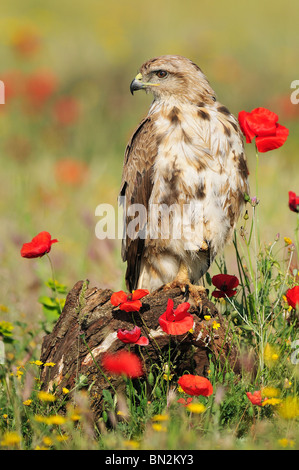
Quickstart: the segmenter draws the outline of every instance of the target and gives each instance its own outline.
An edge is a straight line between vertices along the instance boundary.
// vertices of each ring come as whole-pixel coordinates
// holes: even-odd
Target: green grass
[[[295,240],[296,215],[288,209],[288,190],[298,191],[297,157],[299,146],[298,112],[288,105],[291,82],[297,78],[298,37],[297,32],[298,5],[287,1],[282,12],[280,1],[272,2],[271,8],[256,0],[244,5],[230,0],[217,3],[185,1],[160,2],[153,0],[143,9],[136,0],[106,2],[89,0],[82,4],[55,0],[45,9],[37,6],[35,1],[3,2],[0,23],[1,78],[6,82],[8,72],[17,71],[23,84],[27,77],[41,69],[46,69],[56,77],[57,85],[41,108],[31,109],[26,93],[18,93],[0,107],[0,154],[1,170],[0,203],[1,222],[0,227],[0,333],[5,339],[6,362],[0,368],[0,439],[2,448],[113,449],[119,448],[172,449],[270,449],[299,447],[298,416],[288,417],[273,405],[259,407],[251,405],[245,393],[266,386],[278,388],[282,402],[288,397],[298,397],[298,366],[291,363],[292,343],[296,338],[297,324],[295,312],[290,312],[283,297],[288,287],[298,284],[296,252],[290,252],[284,241],[284,236]],[[159,365],[143,381],[132,402],[132,386],[127,384],[128,395],[118,398],[106,396],[104,417],[95,429],[90,420],[87,391],[81,382],[69,395],[76,395],[78,410],[69,409],[66,421],[60,425],[51,423],[47,418],[58,413],[63,403],[49,403],[39,400],[39,367],[29,362],[39,358],[42,338],[51,328],[67,291],[80,279],[89,279],[91,285],[118,290],[124,287],[124,266],[120,258],[120,241],[98,240],[95,235],[97,204],[104,203],[116,205],[125,146],[132,131],[148,109],[151,99],[145,94],[132,97],[128,87],[139,66],[148,58],[165,53],[182,54],[197,62],[207,75],[219,98],[234,114],[260,106],[268,107],[279,114],[279,122],[291,130],[285,146],[259,157],[258,180],[258,195],[260,202],[256,209],[249,207],[249,220],[241,218],[234,241],[211,268],[210,275],[225,271],[237,275],[241,282],[237,297],[216,304],[234,328],[234,343],[244,354],[244,363],[251,365],[251,352],[256,351],[258,368],[256,378],[247,372],[240,378],[227,368],[211,363],[209,377],[216,392],[207,399],[200,397],[207,410],[201,414],[192,413],[177,402],[176,375],[168,385],[163,377],[163,364]],[[55,293],[47,283],[52,274],[47,258],[35,260],[21,259],[20,247],[43,229],[59,240],[51,252],[56,280],[62,285],[58,305]],[[67,96],[74,98],[79,105],[79,116],[69,126],[57,123],[54,112],[56,101]],[[67,158],[86,167],[85,178],[70,179],[57,174],[57,164]],[[32,33],[38,37],[38,48],[26,55],[15,48],[15,38],[24,27],[27,39]],[[256,194],[254,146],[246,145],[252,196]],[[16,432],[16,442],[5,446],[6,432]],[[153,427],[153,417],[158,414],[166,415],[168,419]],[[124,409],[125,418],[116,412]],[[30,405],[22,404],[30,398]],[[111,429],[111,421],[118,423]]]

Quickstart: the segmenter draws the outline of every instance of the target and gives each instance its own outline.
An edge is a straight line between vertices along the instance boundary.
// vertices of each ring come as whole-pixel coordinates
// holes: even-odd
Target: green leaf
[[[104,410],[102,414],[103,419],[105,423],[107,422],[108,418],[107,412]]]
[[[154,376],[152,372],[150,371],[148,375],[148,382],[151,386],[152,385],[154,384]]]
[[[245,330],[249,331],[253,331],[253,328],[250,326],[246,324],[247,325],[239,325],[239,327]]]
[[[13,333],[14,326],[11,322],[5,321],[0,321],[0,334],[5,337],[8,337],[6,338],[12,337]]]
[[[44,305],[43,306],[43,312],[45,316],[47,321],[52,322],[56,322],[60,315],[60,312],[58,308],[50,308]]]
[[[61,294],[66,294],[67,292],[67,286],[58,282],[57,280],[53,281],[53,279],[50,279],[44,284],[48,287],[54,292],[56,291]]]
[[[113,398],[109,390],[105,390],[105,388],[102,392],[104,400],[112,407],[113,410],[114,407],[114,403]]]
[[[57,308],[57,304],[56,300],[47,296],[40,296],[38,300],[38,302],[45,306],[45,307],[52,308]]]
[[[84,387],[87,387],[88,385],[88,380],[87,376],[83,375],[85,374],[80,374],[77,380],[76,381],[76,385],[78,389],[80,389]]]
[[[209,286],[213,285],[212,284],[212,282],[210,274],[207,272],[206,275],[206,280]]]

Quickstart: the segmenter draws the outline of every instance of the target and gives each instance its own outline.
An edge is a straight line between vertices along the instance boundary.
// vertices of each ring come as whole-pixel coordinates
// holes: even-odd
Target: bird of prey
[[[138,288],[145,288],[152,291],[162,286],[169,288],[178,286],[192,296],[196,304],[200,302],[206,291],[199,283],[215,257],[230,239],[244,204],[244,195],[249,193],[247,164],[244,149],[243,137],[237,120],[224,105],[218,102],[214,92],[202,70],[192,61],[184,57],[175,55],[166,55],[151,59],[144,63],[130,86],[132,94],[139,89],[152,93],[154,98],[147,115],[140,123],[126,147],[120,193],[125,205],[125,229],[134,222],[134,210],[130,212],[130,207],[145,208],[139,214],[134,233],[125,233],[122,244],[122,259],[127,262],[126,283],[130,292]]]

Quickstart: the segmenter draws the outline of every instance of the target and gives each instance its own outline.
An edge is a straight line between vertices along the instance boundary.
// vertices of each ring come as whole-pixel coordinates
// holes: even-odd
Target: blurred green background
[[[99,240],[95,237],[95,210],[98,204],[111,202],[115,207],[120,183],[124,150],[131,132],[146,113],[151,101],[151,96],[141,93],[131,97],[129,86],[140,65],[149,58],[164,54],[179,54],[187,56],[199,65],[206,74],[220,101],[236,115],[241,110],[251,111],[254,107],[267,107],[279,114],[279,122],[291,130],[285,145],[279,149],[260,156],[259,170],[260,226],[263,241],[272,241],[277,232],[292,239],[296,215],[288,210],[288,190],[299,191],[298,165],[299,137],[299,106],[290,104],[291,82],[299,78],[298,61],[299,42],[298,33],[299,3],[295,1],[205,1],[149,0],[145,2],[134,0],[98,0],[72,1],[2,0],[0,15],[0,78],[6,85],[6,103],[0,106],[0,148],[1,170],[0,199],[1,222],[0,235],[0,302],[3,312],[8,309],[12,317],[37,317],[42,313],[36,298],[46,289],[43,282],[52,275],[46,258],[34,260],[21,259],[20,246],[44,229],[60,242],[52,247],[51,256],[58,280],[71,288],[77,280],[88,278],[92,284],[117,290],[123,287],[124,266],[120,258],[120,240]],[[246,145],[253,197],[255,193],[255,154],[253,145]]]

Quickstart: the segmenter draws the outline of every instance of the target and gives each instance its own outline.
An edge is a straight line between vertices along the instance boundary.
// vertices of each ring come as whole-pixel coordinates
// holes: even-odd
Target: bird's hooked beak
[[[134,93],[134,91],[137,91],[141,89],[144,89],[151,86],[159,86],[159,84],[152,83],[148,82],[148,83],[142,81],[143,79],[142,74],[140,73],[138,73],[131,83],[130,85],[130,89],[132,96]]]
[[[132,95],[135,93],[133,92],[144,88],[145,86],[145,85],[142,81],[142,74],[140,73],[138,73],[131,83],[130,86],[130,90]]]

